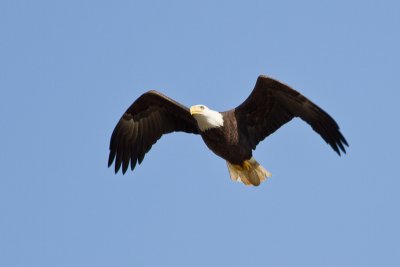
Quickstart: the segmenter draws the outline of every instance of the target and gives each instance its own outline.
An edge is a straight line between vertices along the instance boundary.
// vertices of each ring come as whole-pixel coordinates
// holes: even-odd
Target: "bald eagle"
[[[249,185],[257,186],[272,175],[253,158],[252,151],[256,149],[257,144],[295,117],[299,117],[310,125],[331,147],[340,156],[341,152],[346,153],[345,146],[349,145],[339,130],[339,126],[332,117],[304,96],[288,86],[274,79],[261,75],[257,79],[254,89],[246,100],[236,108],[223,112],[214,111],[204,105],[196,105],[189,108],[156,91],[149,91],[140,96],[126,111],[122,116],[114,129],[110,140],[108,166],[110,167],[115,160],[115,174],[119,171],[121,164],[123,175],[127,170],[130,163],[132,172],[137,164],[141,164],[146,154],[162,135],[177,131],[200,135],[209,149],[222,158],[226,160],[231,179]]]

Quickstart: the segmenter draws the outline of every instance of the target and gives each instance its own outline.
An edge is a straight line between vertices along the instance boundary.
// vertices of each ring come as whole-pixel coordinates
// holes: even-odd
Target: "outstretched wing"
[[[125,173],[130,163],[132,171],[135,167],[137,162],[140,164],[143,160],[145,155],[162,135],[176,131],[198,134],[198,127],[195,119],[191,116],[188,108],[160,93],[156,91],[150,91],[140,96],[127,110],[123,115],[114,129],[111,138],[109,147],[110,151],[108,162],[109,168],[115,159],[115,172],[117,173],[122,165],[122,172]]]
[[[283,125],[295,117],[299,117],[306,122],[332,147],[334,151],[340,155],[341,151],[346,153],[344,145],[348,146],[347,142],[339,130],[339,127],[332,117],[304,96],[288,86],[274,79],[262,75],[258,77],[255,87],[249,97],[240,105],[235,109],[235,113],[238,123],[242,123],[246,125],[238,125],[247,135],[253,149],[255,149],[256,145]]]

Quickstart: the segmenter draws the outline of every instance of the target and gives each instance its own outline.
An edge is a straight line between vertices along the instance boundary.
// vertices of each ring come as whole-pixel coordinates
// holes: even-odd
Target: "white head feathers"
[[[203,105],[195,105],[190,108],[190,112],[192,116],[196,119],[198,125],[201,131],[205,131],[212,128],[222,127],[224,123],[222,114],[216,111],[212,110],[207,107]]]

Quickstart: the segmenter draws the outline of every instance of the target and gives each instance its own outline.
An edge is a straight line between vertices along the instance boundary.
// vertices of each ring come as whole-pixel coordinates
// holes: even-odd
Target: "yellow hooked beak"
[[[193,106],[191,107],[190,108],[190,114],[192,115],[199,114],[203,114],[204,106],[203,108],[200,106]]]

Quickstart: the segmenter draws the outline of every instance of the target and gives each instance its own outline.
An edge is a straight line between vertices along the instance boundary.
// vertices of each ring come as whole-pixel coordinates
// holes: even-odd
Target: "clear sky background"
[[[35,1],[1,0],[0,5],[0,266],[400,266],[400,178],[399,171],[400,7],[399,1],[83,1]],[[334,117],[350,145],[347,156],[338,157],[308,125],[297,119],[286,125],[259,145],[254,154],[257,160],[273,174],[272,178],[257,188],[231,182],[225,162],[210,152],[198,136],[181,133],[166,135],[155,145],[135,172],[115,175],[107,166],[109,138],[116,123],[127,107],[146,90],[156,89],[188,106],[201,103],[217,110],[226,110],[237,106],[249,95],[259,74],[266,74],[287,83],[314,101]]]

